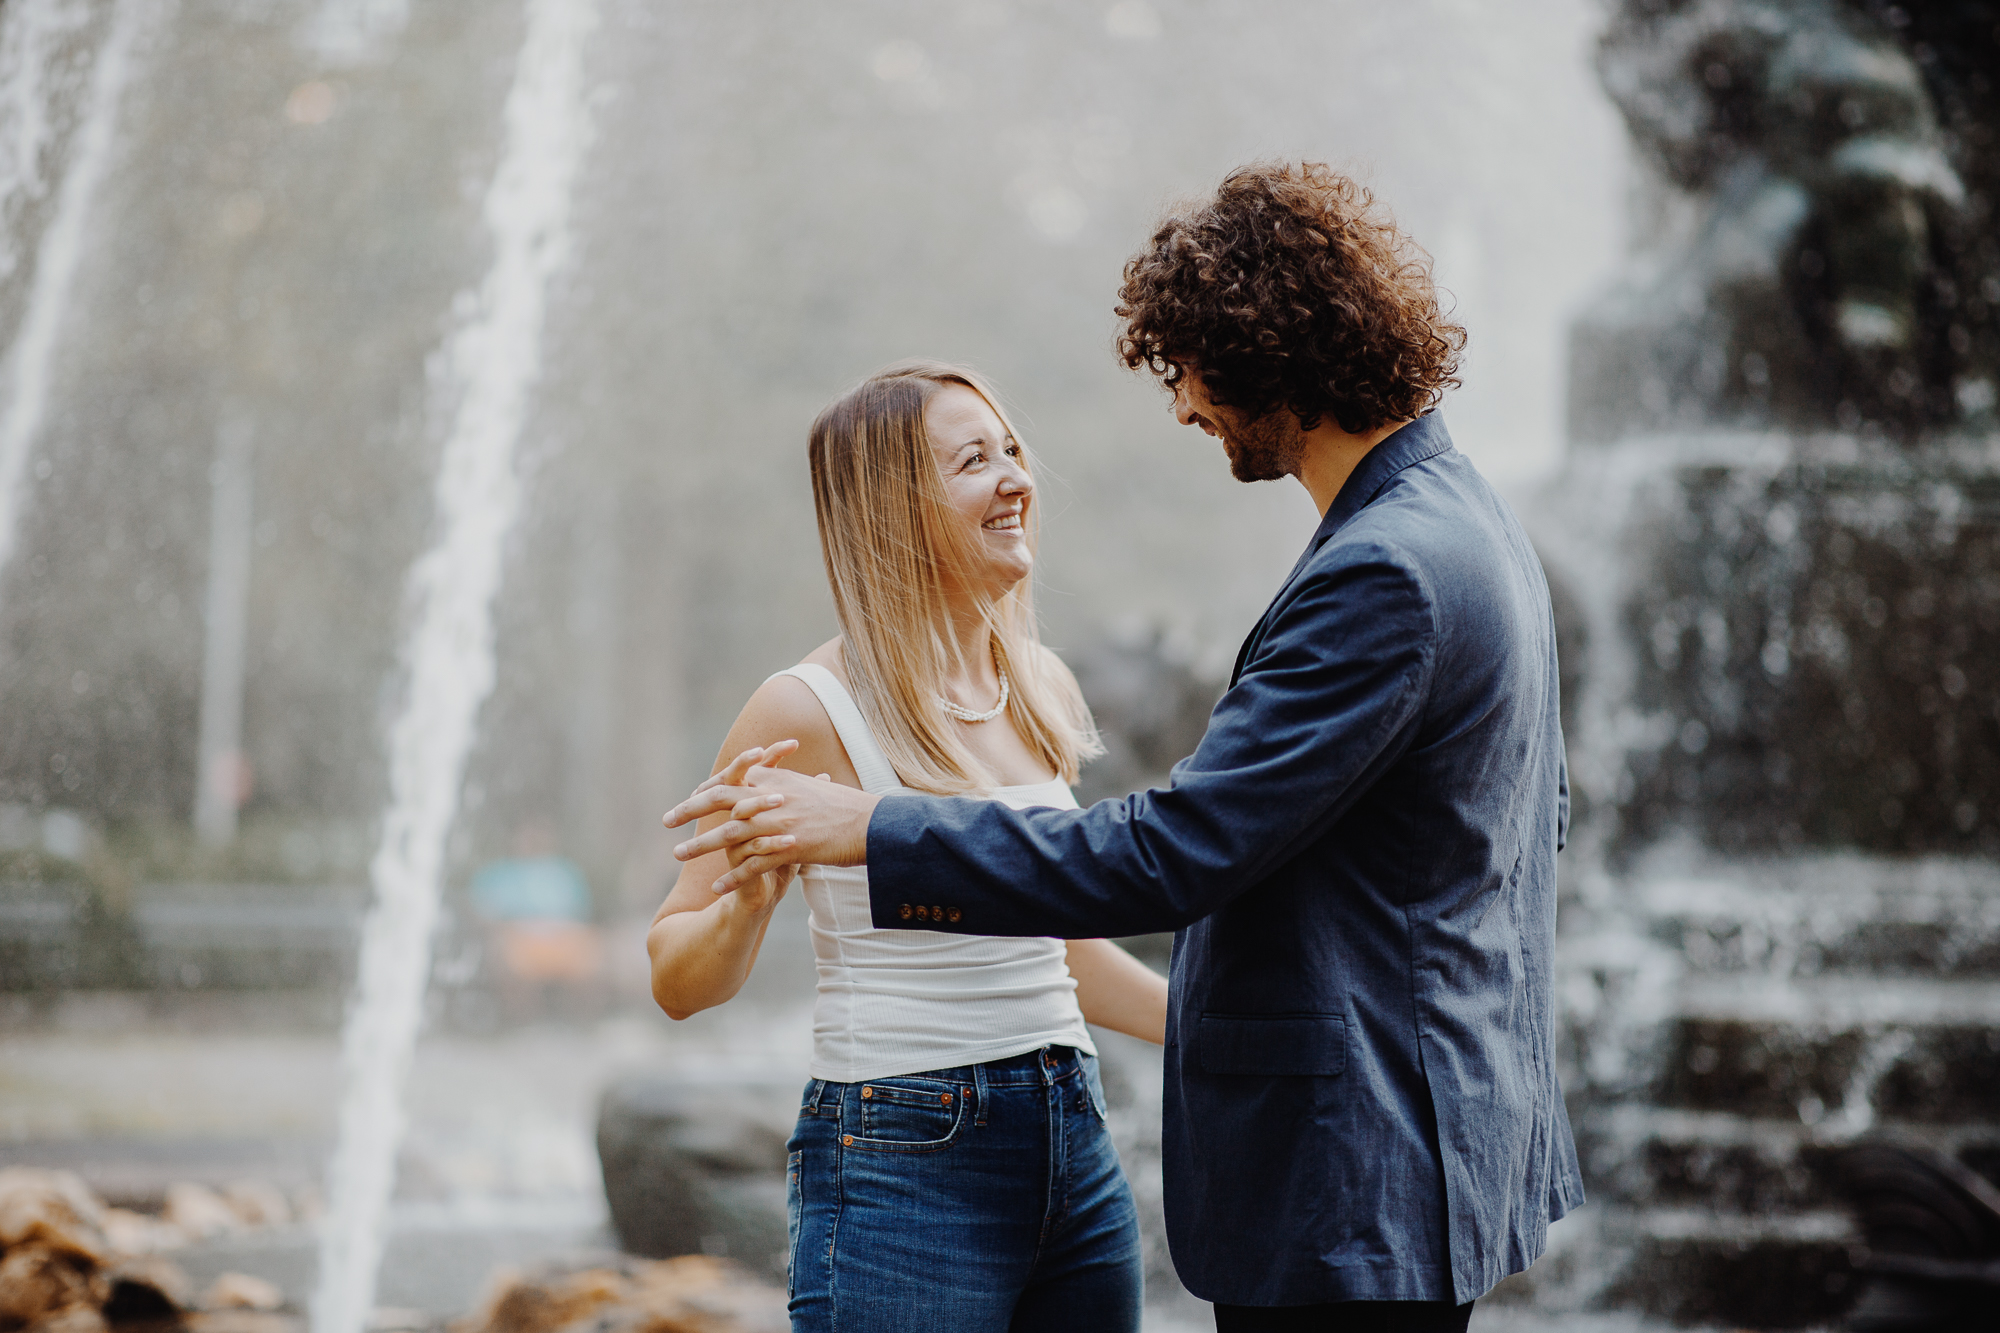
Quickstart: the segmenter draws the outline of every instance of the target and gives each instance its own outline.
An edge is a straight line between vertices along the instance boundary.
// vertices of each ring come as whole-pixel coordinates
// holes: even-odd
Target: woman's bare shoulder
[[[764,681],[745,704],[719,754],[717,769],[747,748],[768,746],[785,739],[798,740],[800,749],[782,763],[784,767],[813,774],[826,773],[848,785],[861,785],[829,716],[812,688],[796,677],[781,674]],[[829,664],[820,658],[825,646],[804,659],[824,667]]]

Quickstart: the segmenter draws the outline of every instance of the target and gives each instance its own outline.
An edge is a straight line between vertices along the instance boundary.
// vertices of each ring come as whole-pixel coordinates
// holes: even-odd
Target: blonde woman
[[[872,928],[865,867],[802,869],[818,971],[813,1058],[788,1161],[791,1307],[794,1330],[1113,1331],[1139,1327],[1140,1242],[1129,1191],[1104,1128],[1103,1097],[1088,1023],[1163,1042],[1166,982],[1109,941],[948,935]],[[735,722],[717,762],[764,746],[762,760],[873,792],[905,788],[1033,806],[1076,807],[1069,785],[1098,746],[1074,676],[1039,640],[1030,597],[1037,517],[1030,460],[989,387],[967,370],[923,362],[884,370],[825,408],[811,429],[809,455],[822,549],[842,634],[761,685]],[[743,986],[788,878],[778,871],[720,898],[709,887],[730,868],[720,851],[687,864],[648,934],[655,999],[676,1020],[729,1000]],[[943,916],[953,895],[940,883],[934,902],[906,910]]]

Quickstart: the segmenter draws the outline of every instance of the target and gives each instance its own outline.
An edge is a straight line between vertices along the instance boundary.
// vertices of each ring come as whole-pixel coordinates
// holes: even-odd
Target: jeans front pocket
[[[966,1099],[958,1085],[940,1080],[903,1078],[891,1080],[877,1080],[853,1086],[843,1110],[843,1146],[885,1151],[920,1152],[945,1148],[956,1138],[964,1115]]]

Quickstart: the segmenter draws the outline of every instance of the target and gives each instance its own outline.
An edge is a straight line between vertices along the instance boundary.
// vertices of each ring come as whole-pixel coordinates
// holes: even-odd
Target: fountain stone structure
[[[1946,1328],[2000,1311],[2000,853],[2000,228],[2000,8],[1799,0],[1624,0],[1599,48],[1599,70],[1636,143],[1635,249],[1625,274],[1575,324],[1571,358],[1571,459],[1530,515],[1554,587],[1571,688],[1565,706],[1577,824],[1566,862],[1561,949],[1571,1105],[1592,1201],[1528,1281],[1542,1303],[1627,1308],[1678,1321],[1760,1327]]]

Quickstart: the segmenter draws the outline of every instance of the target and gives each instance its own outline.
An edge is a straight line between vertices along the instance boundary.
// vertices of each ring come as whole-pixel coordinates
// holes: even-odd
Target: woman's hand
[[[756,876],[793,864],[856,865],[865,862],[867,827],[879,797],[855,787],[808,779],[803,774],[761,764],[755,751],[745,751],[725,769],[662,818],[670,828],[701,820],[700,832],[673,850],[678,860],[693,861],[721,853],[733,869],[713,880],[711,891],[720,895],[740,888]],[[720,780],[729,775],[740,775],[734,783]]]
[[[768,914],[782,899],[795,878],[799,867],[793,864],[788,864],[756,876],[732,894],[738,909],[760,917]]]

